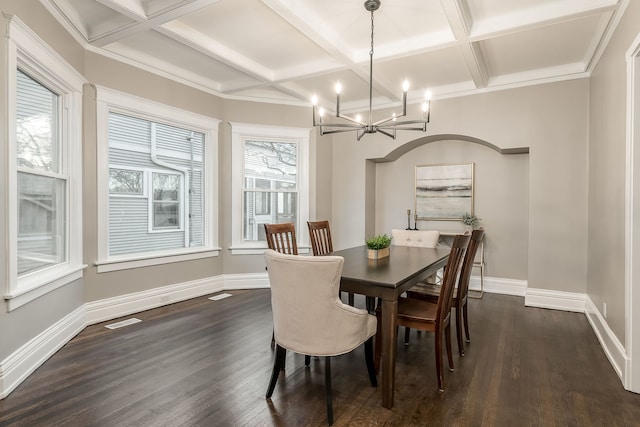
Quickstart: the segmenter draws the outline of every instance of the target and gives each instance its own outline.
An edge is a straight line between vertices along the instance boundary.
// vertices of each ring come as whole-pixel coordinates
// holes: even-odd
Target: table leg
[[[381,368],[382,380],[382,406],[389,409],[393,408],[394,396],[395,369],[397,330],[395,323],[397,312],[397,300],[383,300],[381,309],[382,315],[381,327],[382,343]]]

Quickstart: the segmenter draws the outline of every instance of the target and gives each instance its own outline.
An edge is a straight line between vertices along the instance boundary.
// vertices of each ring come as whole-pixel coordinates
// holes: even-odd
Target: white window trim
[[[250,124],[230,122],[232,130],[232,245],[229,249],[233,255],[256,254],[262,254],[267,247],[266,242],[244,242],[242,234],[243,214],[243,200],[244,154],[244,139],[279,138],[286,142],[295,141],[298,145],[297,173],[298,185],[298,199],[299,209],[296,227],[296,234],[299,253],[309,253],[310,247],[308,240],[308,233],[304,232],[309,214],[310,189],[309,180],[310,171],[309,166],[310,128],[304,128]]]
[[[156,265],[169,262],[174,262],[218,256],[220,249],[218,242],[218,130],[220,120],[209,117],[104,87],[96,86],[97,169],[98,202],[98,258],[94,263],[98,268],[98,273]],[[141,118],[152,121],[190,129],[204,134],[205,155],[204,162],[205,176],[204,191],[206,195],[204,245],[196,248],[183,248],[169,251],[113,256],[108,255],[109,240],[108,233],[109,215],[108,211],[109,201],[109,191],[108,184],[109,174],[108,153],[109,149],[108,136],[108,112],[114,112]]]
[[[4,15],[7,30],[6,43],[5,81],[7,93],[5,107],[7,150],[2,154],[6,172],[7,192],[5,219],[6,233],[8,243],[7,252],[2,252],[2,261],[6,286],[5,298],[9,312],[49,292],[82,278],[82,270],[87,266],[82,263],[82,150],[81,142],[82,124],[82,92],[85,79],[55,51],[15,16]],[[66,247],[67,261],[17,278],[17,226],[18,222],[16,204],[17,198],[16,125],[16,75],[18,67],[61,97],[63,134],[62,147],[62,175],[68,176],[66,190]]]

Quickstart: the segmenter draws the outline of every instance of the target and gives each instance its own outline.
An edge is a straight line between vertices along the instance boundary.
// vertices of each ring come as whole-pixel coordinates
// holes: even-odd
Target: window
[[[180,229],[180,215],[183,196],[181,189],[181,179],[180,175],[161,173],[153,173],[153,206],[152,210],[153,218],[152,217],[153,230],[166,229]]]
[[[143,171],[126,169],[110,168],[109,171],[109,190],[110,194],[125,195],[144,195],[144,190]]]
[[[10,311],[50,291],[82,277],[81,202],[81,102],[83,79],[74,69],[60,58],[40,39],[17,18],[11,17],[9,22],[8,61],[9,67],[6,104],[9,134],[8,145],[8,180],[9,208],[5,217],[8,222],[8,256],[2,257],[8,264],[1,269],[8,272],[8,291],[5,296]]]
[[[193,259],[217,255],[217,170],[216,166],[218,121],[210,118],[103,88],[98,88],[98,172],[99,201],[105,209],[99,208],[99,249],[98,272],[152,265],[171,260]]]
[[[307,247],[305,230],[309,209],[308,161],[309,141],[309,129],[264,126],[232,123],[232,141],[233,185],[232,202],[234,213],[232,220],[233,235],[232,254],[261,253],[266,244],[263,224],[292,222],[296,225],[299,250],[303,253]]]

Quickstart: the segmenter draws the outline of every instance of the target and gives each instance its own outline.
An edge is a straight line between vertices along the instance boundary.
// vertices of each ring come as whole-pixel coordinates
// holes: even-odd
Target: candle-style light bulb
[[[323,107],[320,107],[319,112],[319,116],[322,117],[324,116],[325,111]]]
[[[317,101],[318,101],[317,95],[314,94],[311,99],[312,105],[317,105]]]
[[[402,86],[403,92],[407,92],[409,88],[409,84],[408,80],[405,79]]]
[[[362,118],[360,114],[357,114],[355,118],[355,119],[357,122],[361,122],[362,120]]]
[[[395,122],[397,118],[396,115],[396,114],[394,111],[392,114],[392,121],[393,121]]]
[[[339,82],[337,82],[335,86],[335,90],[337,94],[340,94],[342,89],[341,83]]]
[[[425,93],[425,97],[426,101],[430,101],[432,97],[432,92],[429,90],[428,89]]]
[[[429,107],[427,102],[424,102],[422,105],[422,109],[425,113],[427,112]]]

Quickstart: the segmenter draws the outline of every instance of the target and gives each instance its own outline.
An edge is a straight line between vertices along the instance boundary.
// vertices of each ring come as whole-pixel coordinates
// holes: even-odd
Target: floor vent
[[[230,297],[233,295],[228,293],[227,293],[223,293],[218,295],[207,298],[214,301],[215,301]]]
[[[142,322],[142,320],[135,318],[132,318],[125,320],[104,326],[107,328],[110,329],[116,329],[127,326],[137,323]]]

